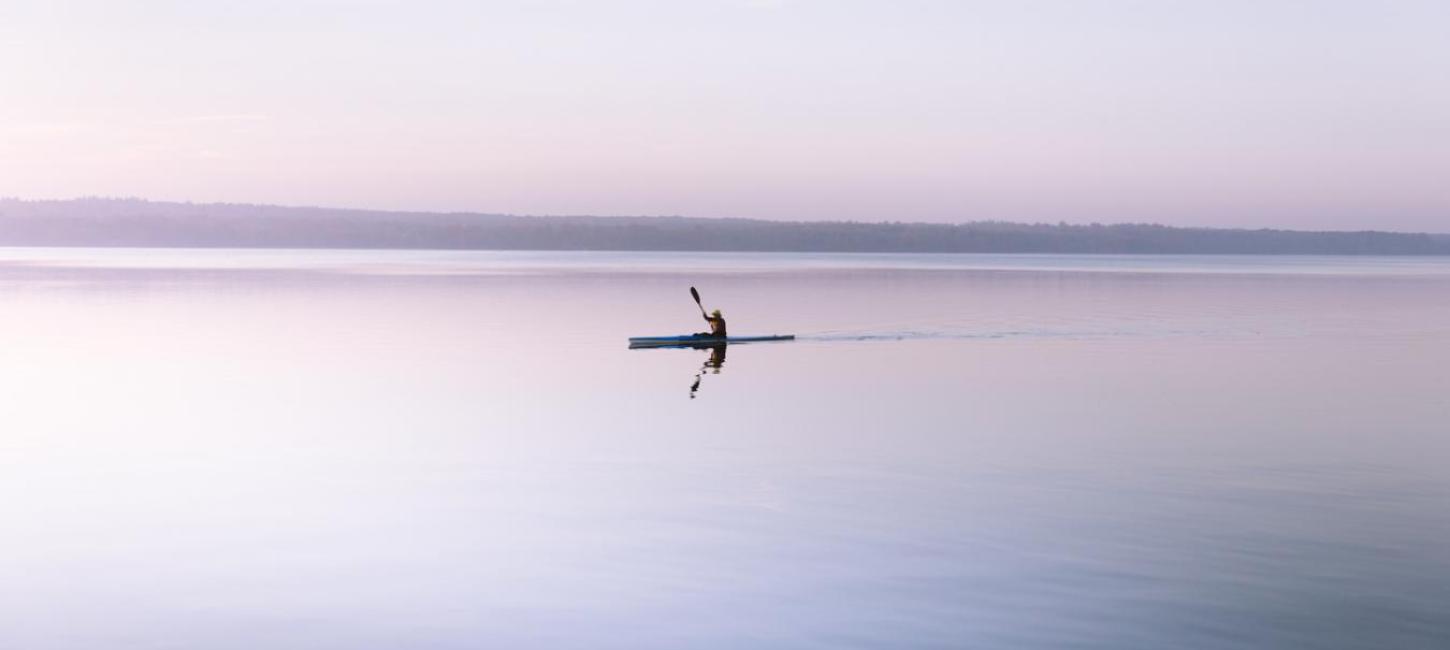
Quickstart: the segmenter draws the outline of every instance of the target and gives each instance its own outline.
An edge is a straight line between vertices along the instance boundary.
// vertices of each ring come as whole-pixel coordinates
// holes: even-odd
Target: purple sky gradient
[[[1450,4],[1443,0],[1189,1],[1000,0],[993,2],[866,2],[822,0],[398,2],[333,0],[72,2],[11,1],[0,4],[0,195],[40,198],[115,195],[168,199],[541,214],[674,214],[799,219],[1153,221],[1177,225],[1450,231]]]

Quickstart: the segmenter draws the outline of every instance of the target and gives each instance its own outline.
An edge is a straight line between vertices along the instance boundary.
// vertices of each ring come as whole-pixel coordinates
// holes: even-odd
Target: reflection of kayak
[[[795,335],[746,336],[716,337],[692,335],[679,336],[647,337],[633,337],[629,339],[629,348],[662,347],[710,347],[728,344],[793,340]]]

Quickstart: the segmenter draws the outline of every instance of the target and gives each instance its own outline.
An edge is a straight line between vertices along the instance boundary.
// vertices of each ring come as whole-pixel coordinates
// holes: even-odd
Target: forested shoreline
[[[993,253],[1433,255],[1450,255],[1450,235],[1372,231],[1346,232],[1187,228],[1147,224],[1028,224],[994,221],[953,224],[830,221],[812,222],[676,217],[523,216],[471,213],[406,212],[232,204],[202,204],[90,198],[59,201],[0,200],[0,246],[77,246],[566,250]]]

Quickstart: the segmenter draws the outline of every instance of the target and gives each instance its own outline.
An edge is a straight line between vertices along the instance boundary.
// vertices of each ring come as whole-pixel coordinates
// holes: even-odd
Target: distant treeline
[[[1450,235],[1395,233],[1374,231],[1350,232],[1181,228],[1147,224],[1025,224],[991,221],[956,224],[833,222],[791,222],[673,217],[526,217],[494,214],[399,212],[229,204],[168,203],[129,199],[83,199],[60,201],[0,200],[0,246],[74,246],[471,249],[718,251],[1047,253],[1450,255]]]

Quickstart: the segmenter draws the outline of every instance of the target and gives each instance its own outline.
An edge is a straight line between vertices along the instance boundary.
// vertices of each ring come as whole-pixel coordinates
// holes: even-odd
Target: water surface
[[[1291,258],[0,249],[0,588],[0,647],[33,648],[837,648],[841,647],[1132,648],[1450,648],[1450,261],[1431,258]],[[720,368],[707,367],[708,350],[627,350],[626,338],[701,330],[689,285],[740,334],[797,333],[797,342],[732,347]]]

